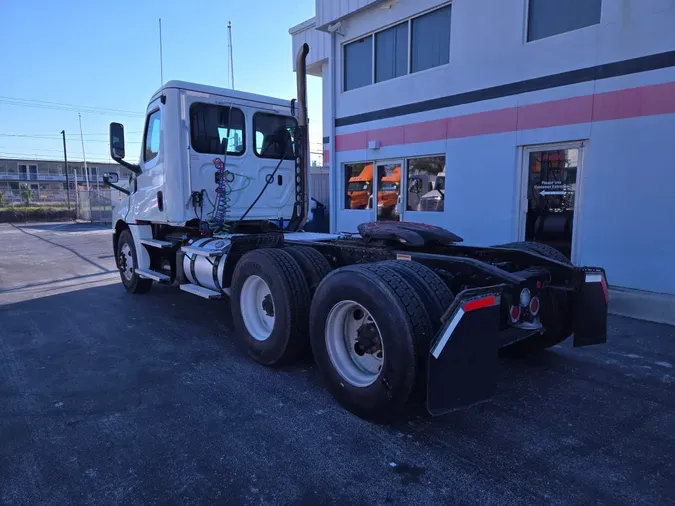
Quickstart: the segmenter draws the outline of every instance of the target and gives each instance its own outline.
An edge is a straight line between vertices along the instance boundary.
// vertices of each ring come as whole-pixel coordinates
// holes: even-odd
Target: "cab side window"
[[[146,132],[144,144],[144,161],[147,162],[152,160],[158,155],[160,147],[160,130],[161,118],[160,111],[159,109],[149,114],[146,126]]]

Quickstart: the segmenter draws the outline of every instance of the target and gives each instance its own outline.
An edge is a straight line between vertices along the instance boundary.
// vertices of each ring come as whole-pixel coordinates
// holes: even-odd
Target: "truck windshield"
[[[355,191],[366,191],[368,188],[368,183],[363,181],[359,182],[352,182],[348,184],[347,192],[348,191],[350,192]]]
[[[398,187],[397,183],[382,183],[381,186],[381,191],[384,192],[394,192],[398,191]]]
[[[244,114],[240,109],[205,103],[194,103],[190,108],[190,124],[192,148],[199,153],[218,154],[224,154],[227,146],[227,155],[242,155],[245,150],[245,125]]]
[[[283,157],[288,160],[295,159],[294,132],[298,122],[293,117],[266,113],[255,113],[253,120],[253,126],[255,137],[255,151],[256,155],[262,158],[266,158],[279,159]]]

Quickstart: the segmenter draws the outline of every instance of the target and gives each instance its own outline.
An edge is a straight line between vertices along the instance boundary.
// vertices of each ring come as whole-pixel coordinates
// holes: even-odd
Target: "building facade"
[[[315,17],[291,29],[294,53],[306,41],[310,47],[308,73],[323,77],[324,165],[330,166],[331,230],[354,232],[359,222],[379,220],[407,220],[439,225],[461,235],[468,244],[491,245],[526,240],[546,242],[569,254],[575,264],[604,266],[613,286],[675,294],[675,164],[667,149],[675,137],[675,4],[672,0],[404,0],[317,0]]]
[[[33,191],[33,201],[54,202],[66,201],[68,197],[67,183],[72,193],[75,188],[76,182],[80,189],[86,188],[88,178],[90,189],[102,188],[103,184],[103,175],[111,170],[120,174],[120,180],[125,180],[129,174],[128,170],[115,163],[108,163],[88,162],[86,174],[83,161],[69,161],[67,178],[63,161],[0,158],[0,191],[3,195],[3,202],[20,202],[22,199],[19,191],[21,182],[27,184]],[[71,193],[71,199],[76,198]]]

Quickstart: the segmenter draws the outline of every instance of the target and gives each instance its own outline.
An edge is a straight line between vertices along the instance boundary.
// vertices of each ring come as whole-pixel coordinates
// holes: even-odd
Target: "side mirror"
[[[110,149],[111,157],[116,160],[119,159],[124,159],[125,155],[125,151],[124,128],[122,124],[114,122],[110,124]]]
[[[115,172],[110,172],[103,175],[103,179],[104,183],[108,184],[110,183],[114,184],[118,182],[119,182],[119,174]]]

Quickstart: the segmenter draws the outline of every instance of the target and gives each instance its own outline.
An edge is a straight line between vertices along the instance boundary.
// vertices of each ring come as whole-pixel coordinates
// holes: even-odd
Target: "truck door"
[[[164,191],[165,177],[164,168],[165,158],[163,137],[162,114],[164,107],[159,98],[150,103],[147,109],[140,159],[141,171],[131,189],[132,193],[130,197],[131,207],[136,215],[148,221],[166,222],[166,215],[164,203]]]
[[[242,216],[270,179],[264,195],[247,215],[246,219],[274,220],[291,218],[295,199],[295,165],[292,141],[292,133],[296,121],[291,117],[261,111],[240,100],[227,101],[227,97],[214,97],[206,95],[198,97],[189,96],[190,176],[190,187],[192,194],[204,192],[204,205],[196,210],[192,202],[190,211],[205,222],[217,217],[231,220]],[[218,183],[220,163],[224,165],[227,172],[226,182]],[[282,139],[288,143],[286,152],[281,149]],[[282,157],[284,158],[274,176],[271,175]]]

